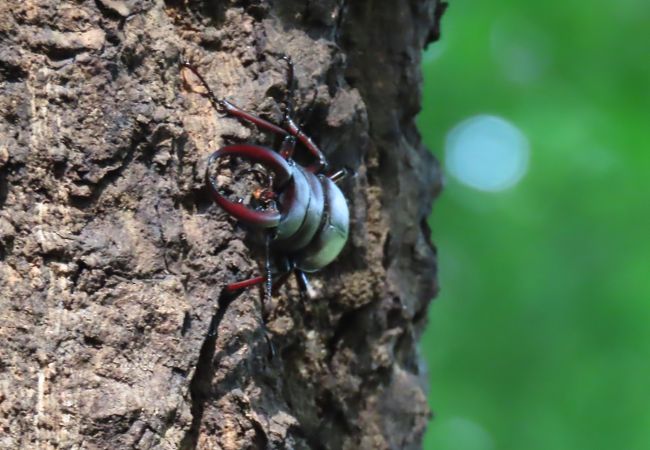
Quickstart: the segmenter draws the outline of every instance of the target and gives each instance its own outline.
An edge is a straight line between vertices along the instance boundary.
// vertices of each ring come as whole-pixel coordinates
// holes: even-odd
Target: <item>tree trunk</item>
[[[417,449],[429,415],[416,348],[429,300],[435,294],[435,255],[425,220],[441,181],[434,160],[421,144],[413,119],[420,107],[420,51],[438,32],[435,0],[320,1],[114,0],[4,0],[0,6],[0,299],[0,448],[152,449]],[[262,252],[246,240],[246,232],[212,202],[203,179],[207,155],[227,142],[273,143],[267,135],[214,111],[205,97],[191,87],[178,66],[181,53],[199,68],[217,95],[278,123],[287,69],[276,55],[289,54],[296,64],[296,116],[304,115],[313,96],[315,108],[305,128],[327,154],[331,167],[352,166],[358,175],[341,184],[351,206],[351,237],[339,259],[311,278],[317,298],[303,302],[296,286],[290,283],[263,308],[276,355],[272,358],[260,324],[262,292],[252,289],[221,310],[217,301],[225,284],[260,274]]]

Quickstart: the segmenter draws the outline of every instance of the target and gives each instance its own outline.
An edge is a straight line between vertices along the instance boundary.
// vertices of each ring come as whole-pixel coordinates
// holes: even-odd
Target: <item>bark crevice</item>
[[[233,299],[222,291],[218,303],[217,309],[211,320],[204,340],[199,351],[199,355],[189,387],[190,391],[191,404],[190,408],[192,419],[189,429],[186,432],[180,443],[180,450],[191,450],[197,447],[198,440],[200,433],[204,410],[204,405],[212,396],[212,382],[215,370],[214,364],[217,336],[217,331],[225,315],[228,306]]]

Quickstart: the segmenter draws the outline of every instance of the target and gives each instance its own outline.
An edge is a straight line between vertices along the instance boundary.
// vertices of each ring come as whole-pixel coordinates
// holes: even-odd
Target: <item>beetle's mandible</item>
[[[326,173],[327,163],[324,155],[318,147],[302,130],[292,117],[292,104],[294,77],[294,69],[291,60],[285,55],[284,60],[288,67],[287,94],[282,122],[277,125],[241,109],[226,100],[216,97],[199,71],[187,61],[181,61],[181,66],[191,71],[201,83],[209,100],[218,112],[226,114],[283,138],[279,152],[267,147],[246,143],[224,146],[209,156],[206,172],[206,182],[215,202],[236,219],[254,229],[261,230],[266,234],[266,274],[251,279],[230,284],[225,288],[228,293],[236,294],[250,287],[265,283],[267,298],[285,282],[291,273],[295,273],[302,291],[309,286],[305,273],[315,272],[330,264],[341,252],[348,238],[349,226],[349,211],[346,199],[336,182],[343,178],[349,173],[347,169]],[[231,199],[226,192],[228,186],[221,185],[211,172],[212,167],[232,158],[244,159],[252,166],[246,172],[259,172],[264,181],[251,194],[252,201],[248,205],[241,199]],[[306,149],[314,160],[312,164],[304,167],[293,160],[294,149],[299,142]],[[282,262],[275,266],[281,268],[272,273],[271,256]],[[262,166],[264,171],[254,168]]]

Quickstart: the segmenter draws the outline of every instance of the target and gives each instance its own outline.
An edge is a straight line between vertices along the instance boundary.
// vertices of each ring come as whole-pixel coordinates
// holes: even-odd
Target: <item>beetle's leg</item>
[[[217,98],[209,87],[207,83],[194,66],[187,61],[181,60],[181,65],[191,71],[200,81],[206,91],[206,94],[217,111],[223,112],[239,119],[253,124],[264,130],[285,136],[289,134],[297,138],[318,161],[307,169],[316,174],[326,167],[327,163],[323,153],[318,147],[300,128],[288,114],[289,108],[285,109],[285,120],[286,130],[279,126],[259,117],[253,115],[245,111],[226,100]]]
[[[345,169],[341,169],[331,174],[328,174],[327,177],[331,179],[335,183],[343,179],[347,176],[347,172]]]
[[[224,290],[219,302],[220,311],[224,310],[235,298],[245,290],[252,287],[266,283],[268,279],[267,276],[258,276],[244,281],[228,284]],[[264,312],[265,308],[265,301],[263,300],[260,314],[261,318],[260,322],[260,326],[269,347],[269,357],[274,358],[276,353],[275,348],[269,336]],[[272,284],[271,292],[276,293],[279,288],[286,282],[292,271],[285,271],[276,277]]]
[[[290,133],[286,130],[268,121],[257,116],[255,116],[245,111],[226,100],[221,100],[222,108],[224,112],[241,120],[249,122],[264,130],[285,136]]]
[[[232,294],[239,293],[251,287],[259,285],[265,282],[267,276],[260,276],[243,281],[232,283],[227,285],[225,289],[227,292]]]
[[[311,138],[304,133],[292,118],[288,118],[286,122],[287,131],[293,136],[295,136],[317,160],[316,162],[308,167],[306,168],[311,172],[316,174],[327,167],[327,162],[324,155],[317,145],[313,142]]]
[[[296,142],[296,137],[288,135],[283,139],[280,151],[281,156],[286,159],[291,159],[295,148]]]
[[[354,176],[355,172],[350,169],[346,167],[343,168],[334,172],[328,173],[326,176],[335,183],[336,183],[348,177],[349,176]]]
[[[327,166],[327,163],[323,153],[313,141],[301,130],[301,126],[295,123],[292,117],[293,111],[294,81],[294,66],[292,61],[287,55],[280,58],[287,62],[288,66],[287,81],[287,96],[285,102],[284,114],[282,122],[289,134],[298,139],[318,161],[307,169],[314,173],[319,172]],[[316,95],[313,101],[315,101]]]
[[[282,268],[281,273],[274,281],[272,289],[272,293],[275,295],[279,290],[287,281],[292,273],[295,266],[294,261],[290,258],[284,258],[281,260]]]
[[[282,286],[287,282],[292,272],[291,271],[287,271],[281,275],[275,280],[273,284],[272,291],[273,294],[277,294],[277,293]]]
[[[231,294],[240,294],[245,290],[265,283],[267,276],[259,276],[250,279],[229,284],[225,288],[226,293]],[[275,276],[273,281],[272,290],[274,294],[285,284],[292,271],[287,271]]]
[[[265,275],[247,280],[227,285],[222,294],[219,300],[219,311],[221,318],[225,314],[225,310],[236,297],[246,289],[263,283],[268,279]],[[260,313],[260,328],[261,328],[269,349],[269,357],[272,358],[275,356],[275,348],[269,336],[264,313],[264,303],[262,303],[262,307]]]
[[[270,297],[272,292],[280,288],[285,281],[286,276],[291,273],[293,266],[290,261],[286,267],[282,267],[280,273],[274,277],[271,271],[271,233],[268,233],[266,241],[266,254],[264,260],[264,275],[235,283],[231,283],[226,286],[226,291],[235,294],[243,291],[246,289],[266,283],[265,290],[266,297]],[[272,300],[269,298],[265,299],[268,300]]]
[[[186,61],[181,60],[182,67],[189,69],[199,80],[206,92],[204,95],[206,95],[215,109],[220,112],[228,114],[237,118],[243,121],[249,122],[265,130],[282,135],[290,134],[286,130],[266,120],[248,113],[225,99],[221,99],[217,98],[203,77],[193,65]]]
[[[316,298],[316,293],[310,283],[305,273],[297,268],[294,272],[296,277],[301,295],[305,296],[309,299],[313,299]]]

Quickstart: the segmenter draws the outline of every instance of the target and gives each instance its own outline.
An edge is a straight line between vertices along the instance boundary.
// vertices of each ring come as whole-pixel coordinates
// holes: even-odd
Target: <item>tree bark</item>
[[[441,181],[436,163],[420,142],[414,122],[420,103],[420,55],[424,44],[436,37],[440,6],[433,0],[318,1],[116,0],[4,0],[0,5],[0,330],[0,449],[155,449],[417,449],[429,415],[416,347],[435,288],[435,257],[426,220]],[[278,123],[287,70],[276,55],[287,54],[296,62],[296,115],[304,114],[313,95],[315,108],[306,129],[325,151],[332,167],[351,166],[358,174],[342,185],[351,207],[351,237],[339,259],[312,278],[317,298],[302,302],[296,286],[290,284],[262,308],[260,290],[250,290],[221,310],[217,300],[225,284],[259,274],[262,253],[247,241],[245,231],[211,201],[202,177],[208,154],[228,142],[273,143],[267,135],[214,112],[207,100],[185,83],[178,63],[181,54],[195,63],[218,95]],[[277,355],[270,358],[260,322],[263,309]]]

